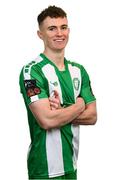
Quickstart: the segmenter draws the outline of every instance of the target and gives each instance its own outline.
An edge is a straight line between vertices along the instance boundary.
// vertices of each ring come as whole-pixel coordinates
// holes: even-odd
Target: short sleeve
[[[80,95],[84,100],[86,104],[90,103],[96,100],[96,99],[93,93],[91,86],[91,82],[88,74],[82,65],[81,70],[81,75],[82,79],[81,90]]]
[[[48,88],[46,87],[47,83],[46,80],[43,75],[41,71],[41,70],[38,69],[38,70],[35,68],[31,68],[29,72],[28,68],[23,67],[23,68],[20,74],[19,85],[20,83],[20,92],[22,93],[24,100],[27,105],[31,104],[31,103],[43,98],[48,98]]]

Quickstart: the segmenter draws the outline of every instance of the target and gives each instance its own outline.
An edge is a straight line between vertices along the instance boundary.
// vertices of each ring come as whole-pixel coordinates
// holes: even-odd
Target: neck
[[[53,62],[58,68],[60,70],[64,70],[65,69],[64,62],[64,51],[56,52],[51,51],[49,50],[50,51],[44,50],[43,54],[45,54],[49,60]]]

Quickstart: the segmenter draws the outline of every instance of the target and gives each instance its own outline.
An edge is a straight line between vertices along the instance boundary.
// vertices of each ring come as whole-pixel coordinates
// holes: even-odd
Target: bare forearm
[[[94,125],[95,124],[97,120],[97,116],[96,105],[94,102],[92,105],[90,105],[87,107],[86,108],[81,114],[77,116],[73,122],[73,124],[78,125]]]
[[[71,106],[66,108],[58,109],[53,111],[51,110],[47,118],[47,123],[50,128],[59,127],[69,123],[73,120],[79,115],[81,114],[84,109],[85,108],[83,108],[79,106],[79,107],[75,104]]]
[[[78,124],[81,125],[92,125],[96,123],[97,117],[96,113],[89,112],[88,110],[85,110],[80,116],[76,118]]]
[[[41,127],[45,129],[49,129],[59,127],[69,123],[73,120],[84,111],[85,107],[85,106],[84,102],[82,98],[79,98],[76,103],[66,108],[57,109],[55,110],[51,110],[50,105],[48,99],[38,101],[30,105],[30,109],[34,115],[37,121],[40,125]]]

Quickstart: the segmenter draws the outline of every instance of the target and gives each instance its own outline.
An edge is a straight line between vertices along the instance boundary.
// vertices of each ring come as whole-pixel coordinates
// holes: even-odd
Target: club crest
[[[78,78],[74,78],[73,80],[73,84],[76,91],[77,90],[78,92],[80,82]]]

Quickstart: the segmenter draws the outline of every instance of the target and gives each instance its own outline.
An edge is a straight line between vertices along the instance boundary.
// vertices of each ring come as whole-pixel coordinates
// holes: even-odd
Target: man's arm
[[[73,124],[76,125],[94,125],[96,123],[97,119],[97,113],[96,106],[96,102],[91,102],[93,103],[87,104],[85,109],[81,114],[77,116],[77,119],[76,117],[74,121],[73,119]]]
[[[96,123],[97,119],[97,112],[96,105],[96,101],[85,105],[85,109],[81,114],[77,114],[77,117],[71,122],[75,125],[94,125]],[[49,98],[51,109],[53,110],[61,108],[60,103],[59,95],[58,95],[56,91],[56,96],[55,96],[51,98]]]
[[[37,121],[40,125],[41,127],[47,130],[53,128],[60,127],[71,122],[72,121],[79,115],[83,112],[85,108],[85,104],[83,99],[82,98],[78,98],[75,104],[72,105],[66,108],[52,110],[50,106],[50,103],[48,98],[44,98],[46,99],[41,99],[37,101],[30,104],[29,107],[31,111],[35,117]]]

